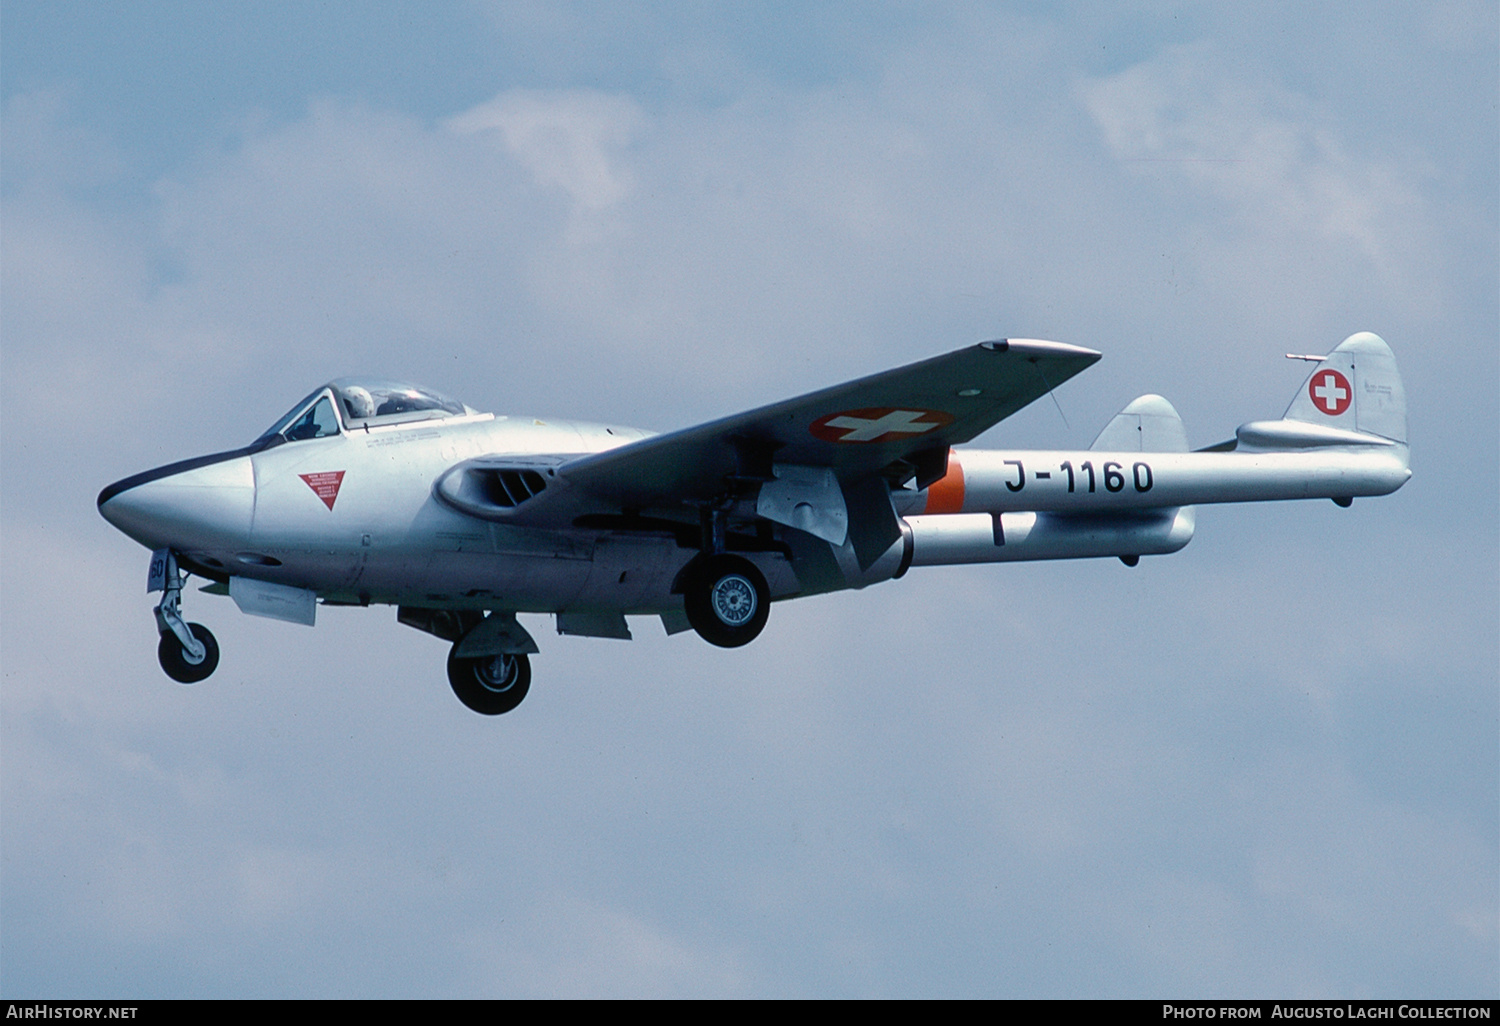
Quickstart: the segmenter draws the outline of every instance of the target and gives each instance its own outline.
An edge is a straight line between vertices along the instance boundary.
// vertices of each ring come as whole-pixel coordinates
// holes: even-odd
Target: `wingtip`
[[[996,352],[1014,351],[1028,355],[1081,358],[1096,361],[1102,357],[1101,352],[1070,344],[1046,340],[1023,338],[1009,338],[980,342],[979,347]]]

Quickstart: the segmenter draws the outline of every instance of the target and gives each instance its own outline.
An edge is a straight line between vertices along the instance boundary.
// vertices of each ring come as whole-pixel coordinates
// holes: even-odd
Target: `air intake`
[[[499,470],[471,471],[487,478],[487,496],[495,506],[503,508],[514,508],[541,493],[547,486],[543,476],[535,470],[525,469],[501,469]]]
[[[489,520],[502,521],[520,514],[551,486],[562,485],[561,479],[554,476],[556,468],[569,458],[564,456],[518,454],[479,457],[455,465],[440,476],[434,486],[437,497],[448,505],[467,514]]]

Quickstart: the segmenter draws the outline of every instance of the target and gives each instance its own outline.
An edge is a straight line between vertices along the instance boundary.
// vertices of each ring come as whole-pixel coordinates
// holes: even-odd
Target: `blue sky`
[[[0,991],[6,996],[1493,996],[1500,987],[1500,612],[1497,27],[1493,4],[1255,5],[685,5],[483,4],[248,5],[7,3],[0,7],[0,473]],[[1395,348],[1409,389],[1415,478],[1387,500],[1206,508],[1187,550],[1128,570],[1115,561],[934,569],[865,591],[778,606],[757,643],[728,653],[642,622],[632,643],[554,636],[548,617],[527,621],[543,648],[526,705],[494,722],[460,708],[443,681],[444,647],[381,610],[325,610],[315,630],[242,616],[222,597],[187,597],[225,651],[213,681],[182,689],[157,669],[143,553],[96,516],[98,489],[141,468],[246,443],[318,382],[353,372],[417,380],[483,409],[673,428],[999,335],[1057,338],[1105,352],[1091,371],[985,436],[992,446],[1080,446],[1136,394],[1166,394],[1200,446],[1283,409],[1305,369],[1280,354],[1325,351],[1356,330],[1376,330]]]

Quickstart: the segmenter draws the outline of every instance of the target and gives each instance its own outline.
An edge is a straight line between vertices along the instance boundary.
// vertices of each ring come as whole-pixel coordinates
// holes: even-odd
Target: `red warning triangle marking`
[[[336,471],[305,474],[298,475],[306,483],[331,511],[338,495],[346,471]]]

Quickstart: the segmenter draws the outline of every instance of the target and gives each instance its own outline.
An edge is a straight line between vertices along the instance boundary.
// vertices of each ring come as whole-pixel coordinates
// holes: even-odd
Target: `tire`
[[[183,684],[192,684],[202,681],[212,674],[218,665],[220,654],[215,637],[207,628],[198,623],[188,623],[188,627],[193,636],[205,646],[205,654],[198,663],[190,662],[177,636],[169,630],[159,635],[158,658],[163,671],[173,680]]]
[[[477,658],[461,658],[456,655],[457,642],[448,657],[447,672],[453,691],[462,703],[471,710],[484,715],[498,715],[511,711],[519,705],[529,691],[531,672],[528,655],[522,654],[486,656]]]
[[[742,646],[752,641],[760,634],[768,619],[770,606],[769,589],[764,577],[752,563],[741,557],[729,555],[701,556],[697,565],[690,570],[684,592],[684,606],[689,622],[701,637],[716,646],[730,648]]]

